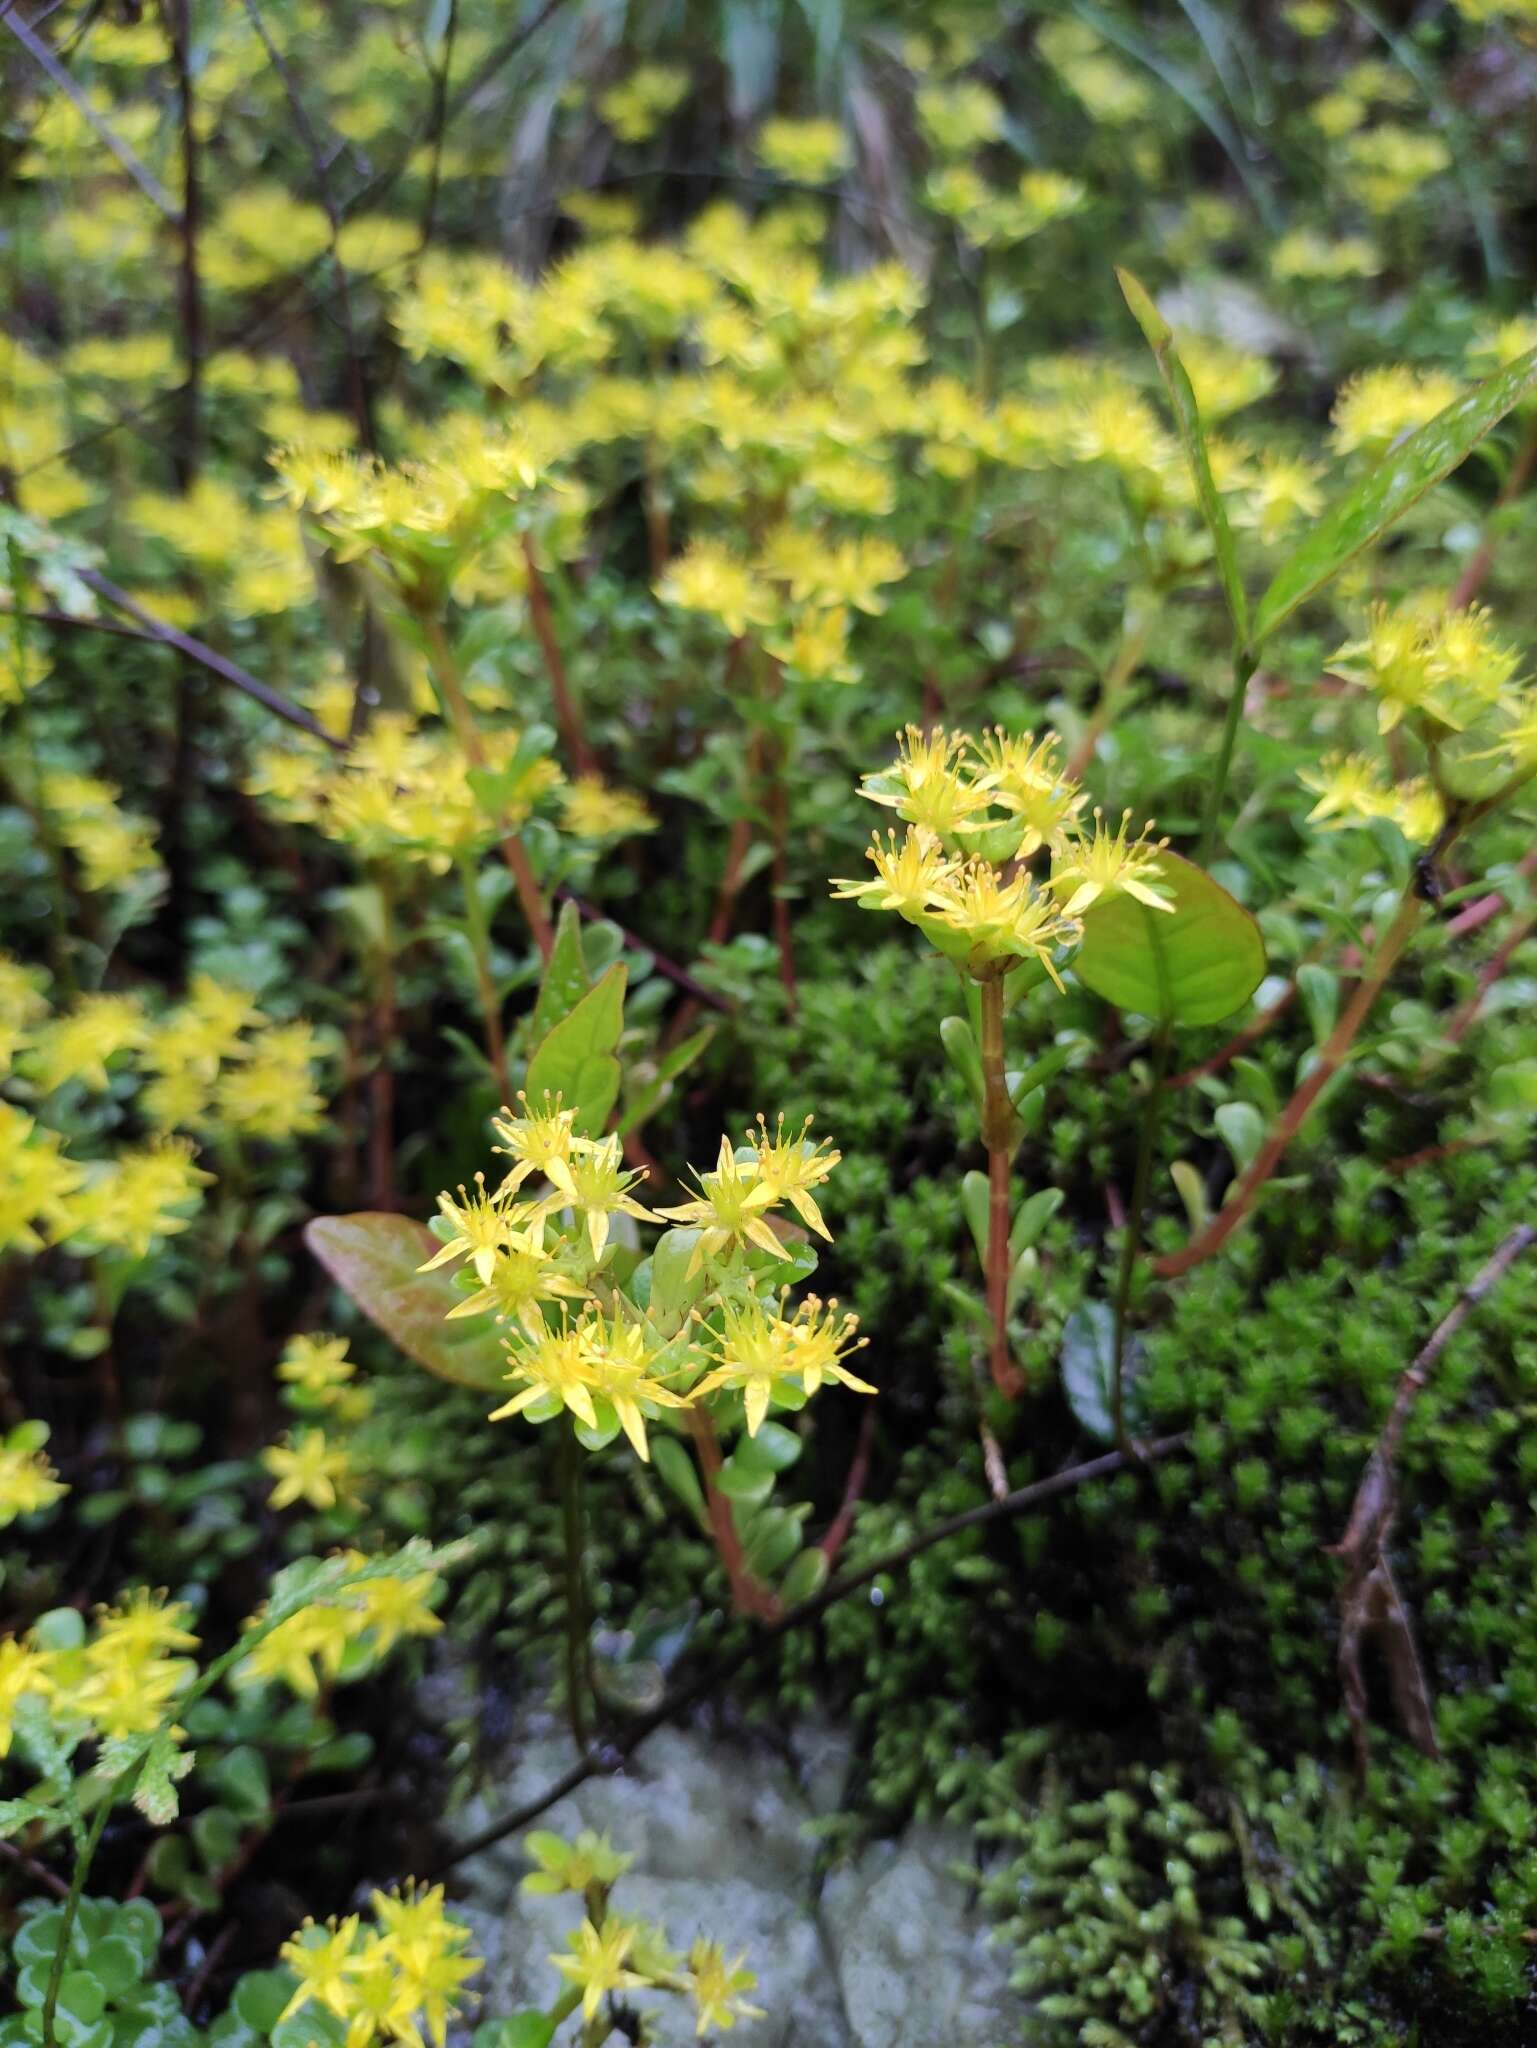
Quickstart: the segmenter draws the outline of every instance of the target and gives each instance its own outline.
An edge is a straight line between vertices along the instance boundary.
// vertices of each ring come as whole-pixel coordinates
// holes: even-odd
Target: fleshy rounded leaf
[[[1219,1022],[1247,1001],[1265,973],[1265,952],[1259,928],[1253,916],[1209,875],[1181,857],[1167,852],[1160,855],[1156,886],[1173,904],[1173,911],[1156,911],[1124,894],[1091,908],[1084,917],[1082,941],[1071,963],[1079,979],[1107,1001],[1161,1022],[1190,1027]]]

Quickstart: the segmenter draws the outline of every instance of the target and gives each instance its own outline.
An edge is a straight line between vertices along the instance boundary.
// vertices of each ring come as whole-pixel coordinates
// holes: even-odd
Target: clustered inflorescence
[[[997,729],[977,741],[962,733],[931,733],[910,726],[899,738],[897,759],[889,769],[864,777],[862,793],[906,822],[904,838],[875,836],[867,855],[875,869],[874,879],[838,881],[834,892],[870,908],[896,911],[924,932],[934,946],[980,980],[996,977],[1022,962],[1033,962],[1060,987],[1059,963],[1080,939],[1083,915],[1122,894],[1162,913],[1173,907],[1159,886],[1160,858],[1166,844],[1131,833],[1129,813],[1113,828],[1096,809],[1086,826],[1082,816],[1086,798],[1060,766],[1057,736],[1011,735]]]
[[[755,1436],[771,1406],[799,1407],[829,1379],[860,1392],[875,1392],[842,1363],[857,1344],[855,1318],[810,1296],[789,1312],[781,1277],[792,1252],[781,1211],[787,1206],[817,1236],[831,1238],[813,1194],[838,1165],[839,1152],[801,1132],[760,1126],[741,1149],[723,1137],[714,1168],[695,1172],[698,1194],[682,1204],[651,1210],[638,1198],[641,1171],[625,1167],[618,1135],[592,1139],[576,1131],[574,1112],[549,1099],[536,1106],[521,1098],[521,1113],[506,1110],[494,1126],[512,1166],[498,1187],[441,1193],[435,1229],[443,1244],[428,1268],[462,1260],[459,1283],[469,1291],[450,1317],[490,1314],[505,1327],[514,1393],[492,1419],[519,1413],[540,1424],[568,1411],[585,1443],[596,1448],[623,1431],[641,1459],[651,1456],[646,1425],[720,1391],[740,1396],[748,1433]],[[651,1261],[646,1295],[620,1280],[618,1219],[633,1240],[633,1220],[674,1224]]]

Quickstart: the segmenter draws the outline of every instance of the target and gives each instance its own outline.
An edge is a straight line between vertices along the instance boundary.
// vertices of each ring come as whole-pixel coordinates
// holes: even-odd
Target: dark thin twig
[[[1537,1240],[1537,1225],[1515,1227],[1466,1288],[1403,1373],[1389,1415],[1364,1470],[1344,1535],[1330,1550],[1345,1566],[1339,1597],[1341,1619],[1338,1661],[1360,1776],[1364,1779],[1370,1755],[1366,1689],[1360,1654],[1367,1634],[1377,1635],[1386,1655],[1395,1703],[1408,1734],[1427,1754],[1438,1754],[1432,1714],[1406,1607],[1392,1577],[1388,1548],[1399,1505],[1396,1459],[1410,1412],[1449,1342],[1514,1262]]]
[[[183,2013],[189,2018],[194,2016],[207,1985],[239,1931],[239,1922],[231,1920],[221,1931],[210,1945],[195,1973],[189,1981],[183,1996]]]
[[[328,732],[308,713],[212,647],[149,613],[132,596],[95,570],[80,570],[80,579],[109,605],[135,621],[148,639],[172,648],[253,699],[275,716],[339,752],[346,752],[346,743]],[[89,625],[94,621],[81,620],[74,623]]]
[[[1181,1448],[1187,1438],[1177,1435],[1140,1444],[1135,1461],[1114,1450],[945,1519],[893,1550],[833,1580],[818,1593],[758,1628],[744,1644],[666,1695],[656,1707],[630,1724],[599,1755],[585,1754],[545,1791],[457,1846],[425,1875],[434,1877],[527,1826],[558,1801],[594,1777],[614,1774],[632,1757],[650,1735],[728,1683],[784,1635],[819,1618],[829,1608],[879,1578],[902,1569],[934,1546],[966,1531],[1023,1514],[1080,1485],[1155,1461]]]
[[[173,200],[153,174],[114,131],[81,88],[25,19],[8,9],[0,13],[0,24],[5,26],[54,85],[67,98],[142,192],[173,225],[179,225],[181,217]]]
[[[515,29],[491,52],[461,88],[448,99],[445,121],[451,124],[470,103],[548,22],[565,5],[565,0],[546,0],[544,4],[532,18]],[[400,176],[409,157],[391,169],[389,176],[390,183]],[[369,198],[376,198],[378,193],[370,191]]]
[[[198,244],[202,218],[201,143],[197,131],[193,58],[191,0],[160,0],[160,15],[172,55],[178,106],[183,183],[180,222],[179,304],[182,351],[186,366],[173,460],[178,490],[185,497],[195,489],[200,477],[203,437],[202,377],[206,336]],[[199,718],[198,679],[185,665],[177,675],[172,760],[161,809],[160,835],[168,876],[165,922],[173,960],[183,959],[192,894],[188,832]]]
[[[56,628],[92,631],[150,644],[157,644],[156,636],[123,621],[97,614],[80,614],[48,609],[28,609],[19,614],[27,621]],[[17,616],[12,608],[11,616]]]
[[[243,0],[244,9],[284,90],[314,171],[317,195],[329,225],[332,261],[336,275],[338,316],[345,341],[352,406],[363,447],[374,453],[377,447],[365,368],[354,317],[349,274],[341,256],[339,245],[342,221],[330,180],[330,165],[291,70],[270,37],[255,0]]]
[[[68,1898],[69,1886],[44,1865],[9,1841],[0,1837],[0,1856],[22,1869],[36,1882],[59,1898]]]
[[[430,120],[430,169],[420,228],[419,249],[423,254],[430,249],[436,225],[436,212],[441,180],[442,156],[449,118],[448,96],[458,24],[458,0],[449,0],[448,15],[444,30],[440,63],[433,68],[432,110]]]

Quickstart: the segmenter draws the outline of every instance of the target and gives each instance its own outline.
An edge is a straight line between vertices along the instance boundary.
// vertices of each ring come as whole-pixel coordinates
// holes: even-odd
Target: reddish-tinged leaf
[[[503,1393],[508,1372],[507,1356],[495,1326],[487,1317],[446,1322],[447,1313],[464,1300],[447,1266],[428,1273],[417,1270],[442,1247],[423,1226],[403,1216],[385,1211],[312,1218],[304,1232],[307,1246],[337,1284],[402,1351],[439,1378],[486,1392]]]

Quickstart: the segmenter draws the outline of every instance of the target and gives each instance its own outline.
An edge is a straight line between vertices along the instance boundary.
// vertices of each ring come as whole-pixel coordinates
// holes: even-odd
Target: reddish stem
[[[735,1611],[769,1622],[776,1620],[783,1609],[777,1595],[759,1581],[747,1566],[729,1499],[720,1492],[716,1481],[723,1462],[713,1423],[703,1408],[695,1405],[687,1411],[703,1482],[711,1533],[730,1586]]]
[[[773,883],[772,918],[779,958],[781,983],[784,991],[788,1016],[793,1019],[798,1009],[798,990],[789,902],[785,892],[788,885],[788,842],[787,798],[784,776],[784,762],[781,754],[772,771],[769,798],[770,819],[773,841],[772,879]]]
[[[1494,533],[1488,529],[1454,587],[1450,600],[1452,610],[1469,606],[1480,591],[1492,565],[1496,542]],[[1511,502],[1527,487],[1537,463],[1537,420],[1528,429],[1506,480],[1495,501],[1496,513]]]
[[[1527,913],[1518,919],[1504,941],[1481,970],[1475,989],[1453,1015],[1444,1035],[1451,1044],[1459,1044],[1474,1022],[1492,990],[1504,973],[1513,955],[1537,927],[1537,913]]]
[[[873,1403],[865,1408],[839,1508],[818,1546],[831,1566],[836,1560],[851,1530],[855,1511],[868,1479],[876,1416]]]
[[[1249,1214],[1258,1195],[1275,1170],[1320,1094],[1342,1067],[1381,990],[1417,927],[1425,905],[1410,881],[1392,923],[1375,950],[1349,1004],[1340,1017],[1308,1075],[1282,1111],[1253,1161],[1237,1182],[1222,1210],[1180,1251],[1157,1260],[1154,1270],[1163,1279],[1177,1278],[1217,1252]]]
[[[597,775],[597,761],[588,742],[580,708],[572,690],[554,626],[553,612],[544,580],[538,566],[530,537],[525,534],[522,539],[522,551],[527,573],[527,595],[531,622],[540,645],[551,687],[556,720],[570,760],[580,775]]]

